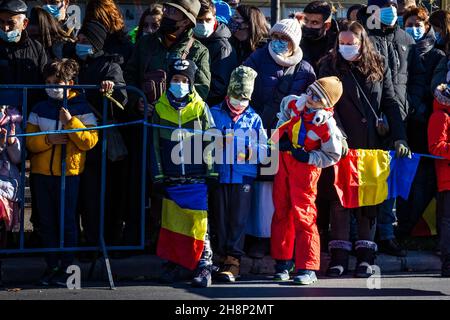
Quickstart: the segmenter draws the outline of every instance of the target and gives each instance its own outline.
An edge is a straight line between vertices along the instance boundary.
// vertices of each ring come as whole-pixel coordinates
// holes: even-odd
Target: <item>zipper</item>
[[[54,156],[56,147],[54,144],[52,147],[52,150],[50,162],[50,170],[51,176],[54,176],[53,168]],[[56,122],[56,126],[55,130],[58,130],[59,123],[59,119],[57,119]],[[62,156],[62,153],[61,154]]]
[[[183,132],[180,130],[179,136],[180,142],[181,163],[182,167],[182,176],[185,176],[185,172],[184,153],[183,136]],[[179,127],[177,128],[181,129],[181,109],[179,109],[178,112],[178,123]]]

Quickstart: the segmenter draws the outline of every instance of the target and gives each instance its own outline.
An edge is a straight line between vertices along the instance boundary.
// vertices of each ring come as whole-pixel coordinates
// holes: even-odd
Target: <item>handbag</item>
[[[377,132],[380,137],[385,137],[389,134],[390,130],[387,118],[384,113],[381,112],[380,115],[378,115],[367,97],[364,91],[355,77],[352,71],[349,72],[352,76],[357,86],[361,92],[362,95],[369,106],[375,117],[376,121],[375,125]]]

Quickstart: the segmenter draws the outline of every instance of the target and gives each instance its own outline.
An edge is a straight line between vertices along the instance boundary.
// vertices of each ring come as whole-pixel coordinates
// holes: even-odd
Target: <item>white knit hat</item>
[[[299,47],[302,35],[302,30],[300,22],[296,19],[283,19],[278,22],[272,27],[270,31],[270,35],[271,35],[276,32],[280,33],[285,35],[291,39],[295,47]]]

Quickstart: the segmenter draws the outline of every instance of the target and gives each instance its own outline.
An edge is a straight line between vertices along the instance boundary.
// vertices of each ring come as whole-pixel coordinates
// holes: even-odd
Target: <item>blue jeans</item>
[[[395,198],[393,198],[383,202],[380,206],[378,215],[377,220],[377,227],[380,241],[385,240],[390,240],[395,239],[393,222],[394,224],[396,221],[396,216],[394,211],[395,203]]]
[[[36,194],[36,202],[39,213],[42,241],[45,248],[59,248],[60,220],[60,205],[61,183],[61,177],[40,175],[34,175],[33,184]],[[64,223],[64,247],[77,247],[77,226],[76,211],[80,177],[78,176],[68,176],[66,179]],[[73,263],[74,257],[74,253],[65,253],[61,254],[53,253],[46,254],[46,263],[49,268],[54,268],[58,266],[60,259],[62,268],[66,268]]]

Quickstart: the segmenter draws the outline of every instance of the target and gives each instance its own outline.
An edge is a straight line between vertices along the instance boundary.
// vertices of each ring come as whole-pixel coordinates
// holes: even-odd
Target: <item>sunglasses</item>
[[[321,98],[312,90],[309,87],[306,91],[306,94],[311,97],[311,99],[315,102],[321,102]]]

